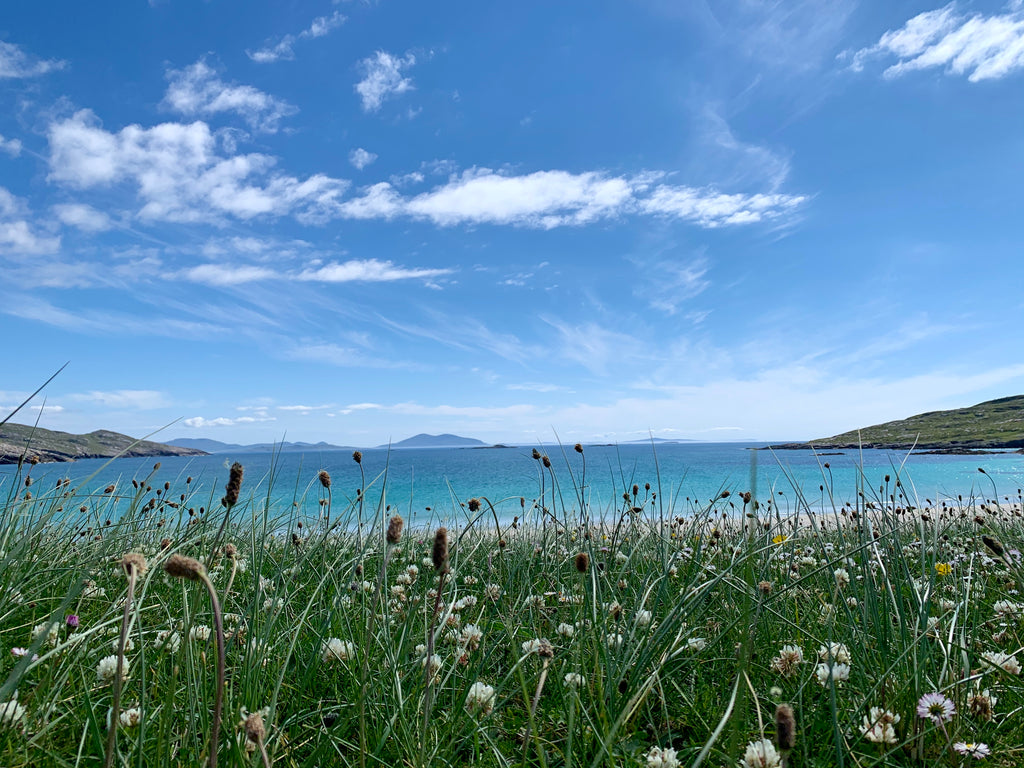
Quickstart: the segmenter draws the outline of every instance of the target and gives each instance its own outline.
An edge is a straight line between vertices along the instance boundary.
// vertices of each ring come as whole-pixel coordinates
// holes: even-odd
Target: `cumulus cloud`
[[[30,214],[26,203],[4,188],[0,186],[0,254],[5,251],[20,255],[36,255],[51,254],[57,252],[60,246],[60,238],[47,236],[39,233],[28,221]]]
[[[875,45],[862,49],[853,54],[850,66],[855,71],[863,70],[866,62],[875,58],[896,58],[897,62],[884,70],[883,77],[894,78],[913,71],[943,66],[947,74],[964,76],[971,82],[1002,78],[1024,67],[1024,14],[1017,3],[1007,13],[992,15],[958,13],[954,2],[944,7],[919,14],[906,22],[901,28],[885,32]],[[848,51],[840,57],[850,58]]]
[[[0,41],[0,79],[26,78],[39,76],[53,71],[62,69],[66,66],[66,62],[58,60],[43,60],[26,53],[16,44]]]
[[[346,16],[336,11],[329,16],[316,17],[308,28],[296,34],[287,34],[275,43],[269,43],[262,48],[252,51],[246,51],[247,55],[254,61],[258,63],[271,63],[281,60],[291,60],[295,58],[293,47],[297,41],[305,39],[312,39],[325,36],[334,29],[340,26],[346,21]]]
[[[18,157],[20,154],[23,146],[20,140],[16,139],[7,139],[2,135],[0,135],[0,151],[4,152],[12,157]]]
[[[359,65],[364,77],[353,87],[361,98],[363,111],[374,112],[379,110],[385,100],[413,89],[413,81],[402,73],[415,64],[415,57],[411,53],[402,58],[394,56],[379,49],[374,55],[361,61]]]
[[[169,84],[163,103],[168,108],[190,117],[205,116],[226,112],[233,112],[241,116],[252,129],[270,133],[276,132],[282,119],[297,112],[295,107],[251,86],[224,83],[204,60],[200,60],[182,70],[169,70],[166,74]]]
[[[379,156],[362,148],[356,148],[349,153],[349,161],[357,170],[362,170],[374,162]]]
[[[112,222],[107,214],[86,204],[77,203],[73,204],[60,204],[54,206],[54,212],[59,220],[66,225],[75,227],[88,232],[98,232],[107,230],[112,227]]]
[[[143,204],[137,215],[144,219],[183,222],[216,222],[228,217],[246,220],[259,216],[295,215],[300,221],[321,221],[335,215],[348,182],[319,174],[303,179],[274,171],[275,158],[257,153],[224,156],[218,153],[215,137],[206,122],[164,123],[147,129],[133,124],[115,133],[104,130],[92,112],[84,110],[49,126],[49,179],[76,189],[88,189],[122,183],[135,184]]]

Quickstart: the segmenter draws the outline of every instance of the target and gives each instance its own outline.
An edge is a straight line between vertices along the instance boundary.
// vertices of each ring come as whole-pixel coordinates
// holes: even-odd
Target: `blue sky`
[[[0,405],[10,409],[67,360],[71,364],[20,419],[74,433],[106,427],[139,436],[178,420],[159,437],[205,437],[241,443],[283,439],[371,445],[421,432],[454,432],[492,441],[624,441],[653,435],[707,440],[812,438],[923,411],[1024,392],[1024,264],[1021,260],[1024,141],[1024,7],[1021,3],[804,1],[475,3],[154,0],[130,3],[37,2],[13,4],[0,20]]]

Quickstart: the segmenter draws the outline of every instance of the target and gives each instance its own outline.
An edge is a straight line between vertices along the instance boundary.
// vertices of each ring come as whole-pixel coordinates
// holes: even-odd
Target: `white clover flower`
[[[636,612],[635,620],[637,625],[641,627],[646,627],[650,625],[652,618],[652,612],[648,610],[640,610]]]
[[[585,684],[585,679],[580,673],[570,672],[564,676],[563,681],[566,686],[573,689],[577,689],[581,687]]]
[[[475,607],[478,601],[477,597],[473,595],[468,595],[453,603],[452,610],[456,612]]]
[[[562,637],[567,638],[573,637],[575,630],[574,625],[563,622],[559,624],[555,633]]]
[[[1020,664],[1015,657],[1015,655],[998,652],[986,652],[982,654],[982,658],[991,665],[999,668],[1013,675],[1020,675],[1022,669]]]
[[[761,740],[749,743],[741,763],[742,768],[778,768],[781,764],[781,759],[772,742],[766,738]]]
[[[521,645],[523,653],[527,655],[534,654],[545,656],[551,656],[553,652],[552,646],[549,640],[545,638],[536,638],[531,640],[525,641]]]
[[[624,636],[620,633],[609,633],[606,637],[607,646],[612,650],[617,650],[621,648],[624,642]]]
[[[171,630],[163,630],[157,633],[154,643],[155,648],[159,650],[163,650],[171,654],[176,653],[180,647],[181,637],[178,632]]]
[[[615,556],[615,560],[618,564],[622,564],[628,561],[629,557],[625,553],[620,550],[616,552]]]
[[[264,601],[263,606],[264,611],[268,613],[272,613],[281,609],[284,605],[284,601],[280,596],[275,598],[268,598]]]
[[[128,728],[132,728],[136,727],[140,724],[142,717],[141,709],[137,707],[133,707],[122,711],[119,715],[119,722],[122,727]]]
[[[502,595],[504,591],[500,585],[494,584],[490,584],[485,587],[485,597],[493,601],[497,601]]]
[[[831,659],[842,664],[849,664],[851,661],[849,650],[845,644],[832,642],[827,645],[822,645],[818,650],[818,656],[821,661],[826,662]]]
[[[17,698],[17,691],[10,700],[0,703],[0,726],[14,728],[23,726],[26,718],[26,711],[24,706],[18,703]]]
[[[703,651],[707,645],[706,639],[701,637],[692,637],[687,640],[687,646],[688,650],[696,652]]]
[[[998,617],[1006,619],[1015,619],[1019,617],[1021,613],[1021,605],[1012,601],[1003,599],[995,602],[993,609]]]
[[[101,659],[97,667],[97,679],[102,684],[106,684],[112,682],[116,675],[118,655],[111,655]],[[122,681],[128,678],[128,665],[126,659],[122,668]]]
[[[476,625],[470,624],[466,624],[462,629],[459,635],[459,644],[468,650],[475,650],[478,648],[483,636],[482,632]]]
[[[134,641],[131,636],[125,637],[125,643],[124,650],[126,653],[134,651],[135,645]],[[112,639],[111,644],[112,649],[116,652],[118,651],[120,643],[120,637]]]
[[[799,646],[793,645],[784,645],[780,651],[778,656],[773,659],[771,663],[771,668],[785,677],[791,676],[797,672],[799,667],[804,661],[804,655],[802,650]]]
[[[835,664],[831,665],[824,663],[816,665],[815,673],[818,681],[824,687],[830,679],[835,682],[841,682],[849,679],[850,667],[848,664]]]
[[[31,637],[32,641],[45,636],[45,643],[51,647],[56,646],[59,635],[59,625],[55,622],[44,622],[35,626],[32,631]]]
[[[325,641],[322,648],[322,658],[323,662],[336,661],[346,662],[355,656],[356,650],[354,643],[336,638],[332,637]]]
[[[850,575],[848,570],[844,568],[839,568],[834,571],[834,576],[836,583],[839,588],[844,588],[850,584]]]
[[[649,768],[678,768],[680,762],[677,758],[676,750],[669,748],[652,747],[646,756],[646,763]]]
[[[895,744],[898,740],[894,726],[901,718],[899,714],[895,714],[881,707],[871,707],[869,715],[864,716],[861,732],[865,739],[874,743]]]
[[[210,639],[212,629],[207,625],[193,625],[189,631],[189,640],[204,642]]]
[[[487,716],[493,710],[495,697],[495,691],[493,687],[478,681],[471,686],[467,694],[466,705],[467,710],[472,714],[478,714],[482,716]]]
[[[413,580],[411,576],[408,573],[404,572],[399,574],[396,578],[396,584],[402,586],[406,586],[411,585]]]

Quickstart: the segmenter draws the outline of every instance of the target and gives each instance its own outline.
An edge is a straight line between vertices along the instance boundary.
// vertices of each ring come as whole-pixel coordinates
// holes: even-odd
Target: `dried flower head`
[[[359,451],[354,451],[352,455],[353,461],[358,464],[361,464],[362,458],[362,453]]]
[[[589,569],[590,558],[588,552],[579,552],[574,559],[574,564],[577,571],[582,574],[585,574]]]
[[[785,752],[793,749],[795,742],[795,735],[796,729],[794,713],[791,707],[787,704],[781,704],[777,707],[775,716],[776,722],[776,740],[779,750]]]
[[[266,735],[266,731],[263,719],[258,711],[248,715],[244,723],[244,731],[247,739],[257,744],[263,743]]]
[[[194,581],[200,580],[205,573],[205,567],[198,560],[178,554],[174,554],[165,562],[164,567],[165,571],[171,576],[175,578],[182,578]]]
[[[243,466],[238,461],[232,464],[229,473],[229,480],[225,488],[225,495],[222,499],[222,505],[228,508],[230,508],[237,504],[244,472]]]
[[[401,538],[404,522],[402,516],[395,514],[390,519],[386,531],[386,540],[388,544],[395,545],[399,543]]]
[[[229,543],[224,546],[224,556],[231,560],[236,560],[238,552],[236,546],[233,544]]]
[[[481,504],[479,498],[470,498],[467,503],[468,510],[471,512],[476,512],[480,510]]]
[[[435,534],[432,552],[432,562],[435,569],[440,572],[448,572],[448,542],[447,529],[443,526],[438,528]]]
[[[318,476],[319,481],[324,488],[328,490],[331,486],[331,476],[327,471],[323,469],[319,471]]]
[[[999,540],[989,535],[982,535],[982,541],[985,545],[991,551],[998,557],[1005,557],[1005,549]]]
[[[138,553],[126,553],[121,560],[121,566],[129,576],[133,574],[137,577],[142,576],[145,572],[147,568],[147,562],[145,557]]]

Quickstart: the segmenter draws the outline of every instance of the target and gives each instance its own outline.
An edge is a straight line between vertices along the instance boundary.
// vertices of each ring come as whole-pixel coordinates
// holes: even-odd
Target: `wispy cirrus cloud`
[[[268,416],[217,417],[212,418],[208,418],[197,416],[182,420],[182,424],[187,427],[196,429],[214,427],[224,427],[271,421],[276,421],[276,417]]]
[[[293,48],[297,41],[324,37],[347,20],[345,16],[336,10],[333,14],[315,18],[308,28],[296,34],[287,34],[275,43],[268,43],[263,47],[252,51],[246,50],[248,57],[258,63],[272,63],[282,60],[293,60],[295,56]]]
[[[414,86],[411,79],[403,74],[417,62],[412,52],[403,57],[396,56],[379,49],[374,55],[362,60],[359,65],[363,78],[354,86],[354,90],[359,94],[363,110],[367,112],[377,112],[385,100],[412,90]]]
[[[343,262],[333,262],[292,272],[276,270],[266,266],[247,264],[234,264],[219,262],[202,264],[182,270],[177,276],[189,281],[220,287],[270,280],[284,280],[329,283],[364,282],[386,282],[415,279],[430,279],[452,273],[450,268],[410,268],[398,266],[389,261],[373,259],[354,259]]]
[[[115,390],[113,391],[93,391],[68,395],[68,399],[78,402],[94,403],[113,408],[123,408],[143,410],[150,410],[168,407],[172,403],[163,392],[152,390]]]
[[[66,67],[66,62],[59,60],[44,60],[27,53],[16,44],[0,41],[0,79],[28,78],[40,76]]]
[[[207,116],[228,112],[237,113],[254,130],[270,133],[276,132],[282,119],[298,112],[297,108],[284,101],[248,85],[229,84],[220,79],[214,69],[202,59],[183,69],[167,71],[168,88],[163,103],[165,107],[188,117]]]
[[[1007,13],[991,15],[958,13],[956,3],[950,3],[942,8],[922,13],[910,19],[901,28],[885,32],[875,45],[839,55],[841,59],[851,59],[850,68],[860,72],[871,59],[897,58],[897,62],[884,69],[883,76],[891,79],[919,70],[943,66],[947,74],[965,76],[971,82],[999,79],[1024,68],[1024,13],[1017,4]]]

